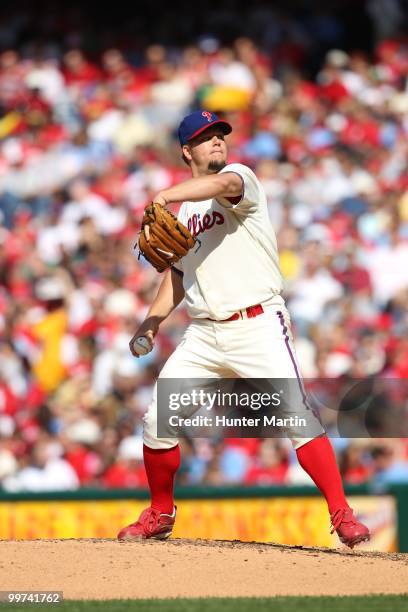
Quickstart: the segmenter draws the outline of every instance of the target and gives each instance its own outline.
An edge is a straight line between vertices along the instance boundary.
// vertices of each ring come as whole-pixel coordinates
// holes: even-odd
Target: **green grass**
[[[286,597],[264,598],[217,598],[195,599],[151,600],[120,600],[98,601],[66,601],[62,603],[53,605],[29,604],[24,605],[0,604],[0,611],[10,610],[24,612],[31,610],[58,610],[62,612],[101,612],[105,610],[109,612],[127,612],[131,610],[139,612],[249,612],[253,611],[260,612],[272,611],[277,612],[355,612],[408,612],[408,595],[374,595],[372,596],[338,597]]]

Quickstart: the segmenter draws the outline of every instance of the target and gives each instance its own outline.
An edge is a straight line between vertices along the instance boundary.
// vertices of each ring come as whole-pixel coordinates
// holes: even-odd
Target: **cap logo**
[[[213,121],[212,120],[212,115],[211,113],[207,111],[203,111],[202,114],[202,116],[206,118],[208,121],[209,122]]]

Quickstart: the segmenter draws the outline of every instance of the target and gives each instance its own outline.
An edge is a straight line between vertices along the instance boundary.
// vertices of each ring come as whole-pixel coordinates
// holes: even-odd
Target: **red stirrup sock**
[[[302,446],[296,450],[298,460],[303,469],[307,472],[326,499],[330,514],[340,508],[348,507],[343,488],[342,480],[332,446],[327,436],[315,438]]]
[[[151,493],[151,507],[159,510],[165,514],[172,514],[174,509],[174,500],[173,496],[174,478],[180,464],[180,450],[179,445],[168,449],[152,449],[144,444],[143,451],[145,468]]]

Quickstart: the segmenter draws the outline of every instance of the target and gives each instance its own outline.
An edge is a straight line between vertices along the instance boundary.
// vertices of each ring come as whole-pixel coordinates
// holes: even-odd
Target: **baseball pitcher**
[[[142,253],[160,272],[166,269],[162,283],[145,319],[130,342],[130,348],[135,358],[151,350],[160,325],[184,298],[191,321],[180,344],[163,367],[159,378],[202,378],[291,379],[298,383],[299,395],[296,405],[299,416],[310,411],[305,400],[293,343],[290,318],[281,294],[282,284],[275,233],[269,219],[265,191],[252,170],[241,163],[228,164],[226,136],[232,131],[231,125],[208,111],[196,111],[183,119],[178,132],[183,159],[190,167],[192,178],[159,193],[153,200],[157,208],[146,211],[139,245]],[[164,539],[170,536],[176,517],[173,493],[174,477],[181,461],[177,438],[157,438],[157,390],[156,386],[151,404],[144,418],[144,458],[151,496],[151,504],[134,523],[122,529],[118,535],[119,540]],[[331,444],[319,422],[317,418],[306,438],[295,428],[287,430],[300,464],[313,480],[326,499],[331,520],[332,532],[336,531],[341,541],[350,547],[369,539],[369,529],[356,519],[346,500],[339,471]],[[178,215],[175,240],[170,231],[171,220],[160,221],[166,206],[183,201]],[[182,241],[182,249],[178,252],[177,245]]]

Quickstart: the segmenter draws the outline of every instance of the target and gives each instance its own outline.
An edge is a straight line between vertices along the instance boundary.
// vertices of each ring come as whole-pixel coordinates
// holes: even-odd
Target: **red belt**
[[[256,304],[258,305],[251,306],[244,309],[240,310],[227,319],[219,321],[209,318],[207,320],[218,322],[225,322],[248,318],[253,318],[261,314],[263,314],[264,310],[261,304]]]

